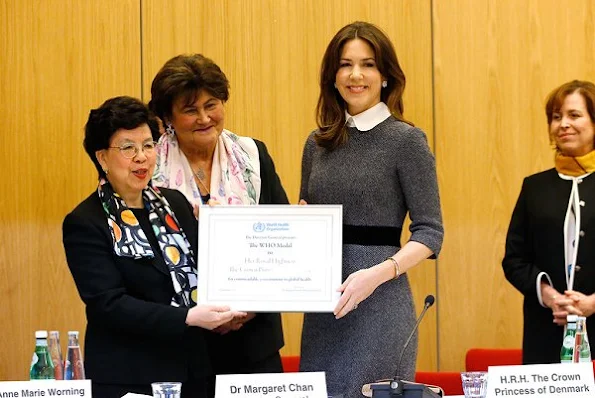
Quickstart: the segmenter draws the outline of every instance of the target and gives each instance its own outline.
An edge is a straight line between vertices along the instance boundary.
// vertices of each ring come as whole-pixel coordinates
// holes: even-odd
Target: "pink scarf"
[[[223,205],[253,205],[258,204],[261,189],[260,166],[256,144],[251,138],[238,136],[224,128],[218,139],[213,158],[210,192],[211,198],[219,202]],[[176,189],[182,192],[192,204],[203,205],[201,195],[194,178],[194,174],[185,155],[181,150],[175,134],[166,133],[160,137],[157,148],[157,162],[153,179],[154,185]]]

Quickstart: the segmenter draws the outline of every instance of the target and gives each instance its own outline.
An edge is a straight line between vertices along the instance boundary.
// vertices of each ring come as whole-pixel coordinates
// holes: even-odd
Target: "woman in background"
[[[346,279],[338,289],[343,293],[333,314],[305,314],[302,339],[301,371],[326,371],[329,394],[342,394],[350,398],[360,397],[362,384],[393,376],[405,340],[415,324],[415,311],[406,271],[428,257],[437,255],[441,247],[443,232],[434,157],[429,149],[424,132],[404,121],[402,97],[405,85],[405,78],[390,40],[377,26],[363,22],[355,22],[344,27],[334,36],[327,48],[322,62],[317,116],[319,129],[311,134],[305,143],[302,164],[301,198],[308,204],[343,204],[343,274]],[[415,338],[404,357],[398,374],[406,379],[413,380],[415,369],[417,342]],[[400,239],[403,223],[408,212],[412,221],[410,240],[401,248]]]
[[[151,383],[157,381],[179,381],[183,383],[182,397],[206,397],[208,375],[211,371],[205,339],[205,329],[213,329],[244,313],[231,312],[227,307],[196,305],[196,283],[197,223],[189,203],[181,193],[174,190],[153,188],[151,182],[156,160],[156,139],[159,135],[156,121],[142,101],[129,97],[117,97],[108,100],[100,107],[91,111],[85,129],[84,147],[99,173],[98,189],[66,216],[63,225],[63,240],[67,261],[80,295],[86,306],[87,324],[85,339],[85,364],[87,377],[92,380],[93,396],[105,398],[119,398],[128,392],[151,394]]]
[[[587,330],[592,332],[595,328],[595,246],[591,240],[595,235],[595,177],[591,176],[595,169],[594,133],[595,127],[595,86],[592,82],[574,80],[557,88],[549,94],[545,108],[550,141],[555,148],[554,168],[526,177],[512,215],[506,241],[506,251],[502,264],[507,280],[524,295],[523,363],[527,364],[550,363],[559,362],[565,324],[567,315],[573,314],[587,317]],[[595,343],[591,347],[591,356],[595,357]]]
[[[152,82],[150,107],[163,122],[166,132],[159,140],[157,167],[154,177],[155,185],[179,189],[195,207],[210,202],[226,205],[286,204],[288,200],[265,144],[252,138],[239,136],[224,129],[225,113],[224,103],[229,99],[229,83],[226,76],[213,61],[199,54],[176,56],[165,63]],[[247,317],[237,318],[209,334],[208,339],[215,374],[236,373],[257,373],[283,372],[279,351],[284,343],[280,315],[276,313],[249,313]]]

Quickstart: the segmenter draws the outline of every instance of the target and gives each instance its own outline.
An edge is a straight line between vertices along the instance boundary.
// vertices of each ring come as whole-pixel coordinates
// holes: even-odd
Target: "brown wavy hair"
[[[387,81],[387,87],[381,90],[381,101],[385,103],[394,117],[399,120],[411,124],[403,118],[403,103],[402,98],[406,82],[405,76],[399,64],[395,50],[388,36],[378,27],[370,23],[357,21],[345,26],[337,32],[330,42],[323,57],[320,74],[320,91],[316,111],[317,124],[320,131],[314,137],[317,143],[328,150],[332,150],[346,143],[348,138],[345,122],[345,102],[334,86],[336,75],[340,65],[340,59],[345,43],[355,39],[365,40],[373,49],[378,70]]]

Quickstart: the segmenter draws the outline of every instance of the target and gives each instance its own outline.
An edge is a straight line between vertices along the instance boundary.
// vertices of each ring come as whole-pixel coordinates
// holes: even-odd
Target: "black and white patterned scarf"
[[[161,252],[171,276],[175,294],[172,298],[171,305],[177,307],[191,307],[197,304],[197,269],[191,247],[185,234],[181,228],[168,202],[158,189],[149,185],[142,192],[145,207],[149,213],[149,220],[160,247]],[[139,259],[144,257],[153,258],[154,252],[139,222],[134,214],[127,206],[119,194],[115,192],[108,181],[102,177],[99,182],[97,191],[103,206],[113,240],[114,253],[119,256]]]

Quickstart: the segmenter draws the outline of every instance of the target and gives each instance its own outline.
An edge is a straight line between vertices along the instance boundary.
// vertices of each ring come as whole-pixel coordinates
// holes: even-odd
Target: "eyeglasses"
[[[127,159],[131,159],[138,155],[138,153],[142,150],[146,155],[150,155],[154,153],[156,148],[157,142],[153,141],[148,141],[143,144],[141,149],[136,145],[132,143],[126,143],[120,146],[110,146],[107,148],[119,149],[120,153]]]

